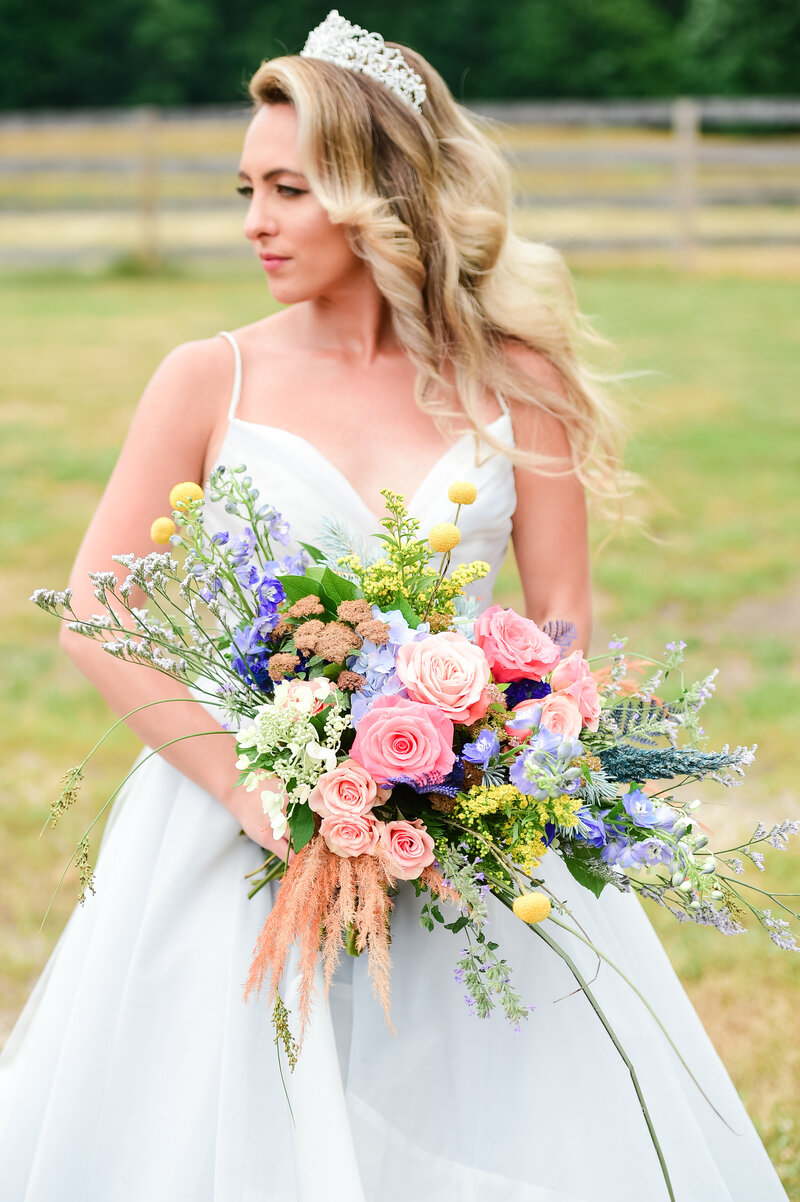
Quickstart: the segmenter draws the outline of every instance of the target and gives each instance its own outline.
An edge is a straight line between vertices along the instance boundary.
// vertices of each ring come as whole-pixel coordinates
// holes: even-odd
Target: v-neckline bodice
[[[317,461],[321,468],[333,475],[348,493],[351,499],[369,520],[368,529],[378,531],[380,518],[359,493],[346,474],[323,452],[304,436],[283,427],[249,421],[234,415],[228,418],[228,429],[217,459],[218,463],[227,442],[231,426],[260,432],[266,437],[288,440],[303,448],[305,454]],[[430,482],[439,471],[461,448],[466,440],[477,437],[467,430],[463,435],[451,442],[432,464],[419,483],[410,499],[405,497],[408,513],[419,517],[418,504]],[[505,421],[513,440],[513,432],[509,413],[504,411],[485,428],[491,431]]]

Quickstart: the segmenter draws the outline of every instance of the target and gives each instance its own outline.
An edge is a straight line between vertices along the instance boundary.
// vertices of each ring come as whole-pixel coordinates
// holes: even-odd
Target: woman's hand
[[[288,837],[275,838],[268,815],[264,813],[261,798],[261,789],[271,789],[277,792],[283,792],[283,783],[276,775],[267,778],[251,791],[247,791],[243,786],[231,787],[223,803],[240,823],[246,835],[254,842],[266,850],[273,853],[286,862],[288,849]],[[289,863],[294,856],[293,851],[289,856]]]

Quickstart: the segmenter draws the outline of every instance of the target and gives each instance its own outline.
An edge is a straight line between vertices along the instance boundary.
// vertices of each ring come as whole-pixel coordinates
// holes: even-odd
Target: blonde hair
[[[511,228],[512,181],[508,163],[491,136],[497,124],[470,113],[454,99],[440,75],[415,51],[398,45],[408,64],[422,76],[428,90],[421,115],[408,108],[387,86],[362,74],[316,59],[292,55],[264,61],[248,84],[255,105],[291,103],[298,117],[298,151],[312,189],[333,222],[346,224],[352,250],[369,264],[377,286],[390,308],[395,331],[417,368],[416,403],[436,421],[463,416],[489,447],[508,454],[513,463],[551,476],[574,472],[603,511],[621,512],[621,498],[630,492],[634,478],[621,465],[623,430],[620,413],[605,387],[611,378],[591,369],[586,352],[590,346],[606,345],[578,309],[569,271],[558,250],[515,234]],[[570,461],[520,448],[510,450],[482,423],[481,400],[487,388],[538,408],[563,422],[570,446]],[[563,380],[565,397],[546,388],[513,362],[506,352],[509,339],[542,354]],[[461,405],[455,411],[447,400],[454,391]],[[446,366],[453,370],[454,385],[442,373]]]

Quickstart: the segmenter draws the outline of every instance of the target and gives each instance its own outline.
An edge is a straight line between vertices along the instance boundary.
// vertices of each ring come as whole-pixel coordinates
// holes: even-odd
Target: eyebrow
[[[301,173],[289,168],[281,167],[277,167],[266,173],[260,178],[265,182],[278,175],[283,174],[288,174],[296,176],[300,178],[304,178]],[[239,170],[238,177],[244,179],[250,179],[249,175],[242,170]]]

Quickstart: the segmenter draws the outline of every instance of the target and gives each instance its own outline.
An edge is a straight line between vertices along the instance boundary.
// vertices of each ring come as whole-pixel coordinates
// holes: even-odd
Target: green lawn
[[[720,665],[719,692],[704,723],[714,743],[759,743],[757,760],[744,784],[734,791],[707,790],[708,818],[717,838],[747,835],[756,821],[800,816],[797,745],[800,738],[800,568],[796,559],[800,518],[800,438],[797,399],[800,392],[800,281],[781,279],[678,279],[666,271],[581,273],[576,284],[582,306],[620,347],[625,370],[650,370],[628,384],[634,434],[629,461],[651,484],[646,507],[652,537],[617,535],[596,558],[595,652],[602,651],[610,633],[628,633],[631,647],[655,655],[667,639],[685,638],[693,674]],[[254,269],[234,268],[161,278],[29,277],[0,283],[4,438],[0,445],[4,596],[1,638],[6,685],[0,704],[1,786],[0,915],[6,935],[0,953],[0,1042],[7,1034],[75,902],[75,881],[70,874],[43,931],[40,922],[64,864],[85,825],[130,765],[138,745],[126,729],[109,741],[88,780],[79,804],[57,829],[38,839],[61,774],[80,759],[109,723],[109,711],[58,648],[55,623],[26,600],[36,585],[62,586],[145,382],[163,355],[176,343],[251,321],[269,306],[267,287]],[[754,932],[734,939],[669,923],[656,911],[652,919],[763,1135],[791,1196],[800,1201],[800,1025],[795,1001],[800,964]],[[771,878],[786,890],[798,890],[800,854],[772,855]],[[512,562],[508,562],[498,599],[510,605],[520,596]]]

